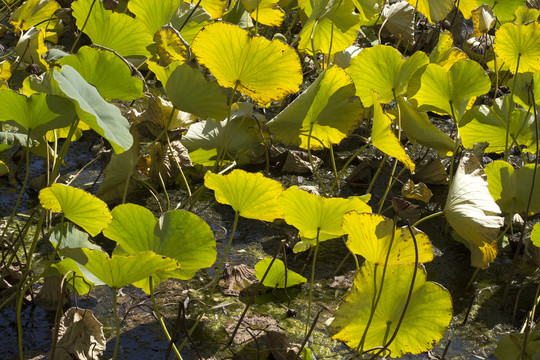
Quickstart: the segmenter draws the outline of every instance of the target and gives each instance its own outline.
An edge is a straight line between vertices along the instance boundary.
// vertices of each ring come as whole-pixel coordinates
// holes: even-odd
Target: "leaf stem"
[[[113,286],[111,289],[113,297],[113,311],[115,323],[115,331],[116,335],[115,344],[112,360],[116,359],[119,346],[120,334],[119,320],[117,306],[117,289]]]
[[[325,186],[321,177],[314,165],[313,158],[311,152],[311,142],[312,134],[314,123],[311,123],[310,130],[308,136],[308,143],[307,145],[308,157],[311,167],[311,169],[318,180],[321,186],[321,189],[325,197],[327,193]]]
[[[315,272],[315,268],[316,262],[319,246],[319,242],[320,228],[317,229],[316,243],[313,257],[312,264],[310,283],[309,291],[308,304],[308,309],[306,321],[305,335],[307,338],[308,334],[310,321],[312,300],[313,288],[313,287]]]

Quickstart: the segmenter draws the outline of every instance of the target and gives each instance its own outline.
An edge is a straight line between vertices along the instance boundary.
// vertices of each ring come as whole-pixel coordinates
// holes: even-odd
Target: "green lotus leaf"
[[[434,23],[440,22],[446,18],[446,17],[454,7],[454,0],[407,0],[411,6],[415,6],[418,12],[419,12],[427,18],[429,22]]]
[[[537,360],[540,353],[540,335],[534,333],[530,334],[518,333],[510,333],[502,338],[499,342],[495,351],[494,354],[498,360],[518,360],[522,359],[533,360]],[[523,348],[525,345],[525,351]]]
[[[414,172],[415,166],[414,162],[409,157],[399,141],[392,131],[391,128],[391,121],[389,117],[384,114],[375,92],[373,92],[373,101],[374,111],[372,128],[371,139],[371,144],[381,151],[390,156],[394,157],[400,161],[412,172]]]
[[[201,7],[196,7],[196,5],[186,1],[182,1],[180,5],[172,17],[170,23],[176,29],[180,29],[183,25],[183,27],[180,31],[182,38],[189,44],[191,44],[195,36],[203,27],[213,22],[210,14]]]
[[[280,26],[283,20],[284,16],[284,12],[278,7],[279,0],[241,0],[242,3],[245,9],[255,21],[268,26]]]
[[[426,271],[420,263],[417,272],[412,294],[395,340],[388,346],[393,358],[399,358],[406,354],[417,354],[430,350],[437,341],[441,340],[452,318],[452,304],[450,294],[446,289],[437,283],[426,281]],[[382,282],[383,268],[367,261],[355,279],[353,287],[335,313],[335,318],[329,327],[334,339],[343,341],[350,347],[354,349],[359,345],[369,321],[373,300]],[[405,300],[408,296],[414,269],[414,265],[397,265],[386,268],[380,300],[369,325],[363,348],[368,349],[384,346],[384,342],[388,340],[395,331],[405,306]]]
[[[84,0],[78,0],[72,3],[73,16],[76,20],[76,24],[79,29],[82,29],[84,24],[84,32],[89,36],[93,43],[114,50],[124,57],[131,56],[141,56],[148,57],[150,54],[146,47],[152,44],[152,34],[136,19],[126,14],[109,11],[104,8],[102,1]]]
[[[352,0],[363,22],[367,22],[373,19],[382,9],[384,4],[384,0]]]
[[[313,51],[327,55],[332,55],[337,52],[342,51],[353,44],[358,35],[360,29],[361,23],[359,15],[354,14],[355,6],[351,0],[317,0],[313,1],[303,0],[298,3],[304,11],[308,18],[299,34],[300,39],[298,43],[298,49],[309,54],[313,55]]]
[[[131,71],[129,67],[126,63],[112,52],[104,50],[94,49],[86,46],[79,49],[76,55],[66,56],[58,61],[62,66],[68,65],[75,69],[88,83],[96,87],[101,96],[106,99],[133,100],[143,97],[143,81],[131,75]]]
[[[135,15],[135,19],[139,21],[142,26],[147,29],[148,33],[153,34],[157,32],[162,26],[168,24],[183,0],[130,0],[128,3],[128,10]]]
[[[527,73],[522,73],[509,80],[509,87],[513,92],[513,100],[521,105],[526,109],[533,106],[533,99],[536,104],[540,106],[540,72],[525,72]]]
[[[0,121],[12,121],[26,130],[31,131],[31,138],[38,139],[50,130],[67,126],[75,119],[75,112],[73,108],[73,104],[69,100],[59,96],[44,94],[34,94],[27,96],[18,93],[10,89],[0,89],[0,117]]]
[[[529,72],[535,72],[540,70],[540,23],[535,22],[525,25],[518,25],[511,23],[503,24],[497,31],[494,43],[494,51],[500,60],[506,62],[513,73],[518,72],[518,73]]]
[[[66,256],[74,260],[93,275],[111,288],[120,288],[137,282],[147,278],[161,271],[173,271],[179,267],[176,260],[159,255],[151,251],[145,251],[132,255],[113,255],[110,258],[107,253],[101,251],[84,248],[66,248],[61,251],[61,255]]]
[[[78,295],[85,295],[91,290],[93,286],[105,285],[106,284],[94,276],[81,266],[74,260],[70,258],[65,258],[60,261],[51,265],[51,269],[42,274],[45,276],[53,275],[51,276],[59,275],[63,276],[70,272],[72,272],[67,281],[68,286],[73,286]],[[54,273],[56,269],[57,273]]]
[[[307,150],[309,135],[311,131],[310,148],[315,149],[327,148],[338,143],[356,128],[357,124],[361,121],[362,111],[362,105],[354,98],[355,90],[352,80],[342,69],[336,66],[332,66],[324,71],[308,88],[308,89],[292,102],[286,109],[281,112],[268,123],[269,128],[279,141],[286,145],[295,145]]]
[[[510,22],[514,20],[516,11],[521,5],[526,5],[526,0],[506,0],[502,1],[498,0],[475,0],[478,7],[479,5],[485,4],[489,5],[492,9],[497,19],[501,23]]]
[[[240,164],[248,164],[259,158],[264,154],[264,148],[261,144],[261,137],[257,123],[251,120],[253,114],[252,110],[252,105],[247,103],[233,104],[229,126],[229,131],[226,131],[227,126],[227,122],[210,119],[198,122],[190,126],[187,132],[181,139],[182,144],[188,149],[189,155],[193,163],[202,164],[208,166],[215,164],[218,153],[222,150],[223,144],[228,143],[227,154]]]
[[[284,288],[294,286],[307,281],[307,279],[295,272],[285,268],[283,261],[275,259],[263,283],[264,286],[274,288]],[[257,263],[255,266],[255,274],[258,280],[261,281],[269,266],[272,261],[272,258],[265,258]]]
[[[418,143],[433,149],[441,156],[451,156],[456,146],[454,141],[430,122],[428,115],[424,112],[419,112],[406,100],[401,95],[397,100],[401,117],[401,125],[411,142]]]
[[[529,151],[535,151],[533,136],[534,124],[533,116],[525,110],[516,106],[510,102],[510,98],[506,96],[495,99],[491,109],[484,105],[474,107],[467,111],[459,123],[459,130],[463,145],[466,149],[472,149],[475,143],[484,142],[488,142],[487,152],[502,153],[506,151],[506,138],[507,130],[509,130],[508,146],[511,147],[514,140],[518,146],[525,145]]]
[[[347,246],[351,252],[360,255],[371,263],[384,266],[388,255],[388,260],[387,265],[411,264],[415,264],[415,249],[412,237],[407,227],[395,228],[394,222],[390,219],[386,219],[382,216],[377,214],[350,212],[344,215],[342,227],[348,235]],[[419,254],[418,262],[422,263],[432,261],[433,259],[433,252],[431,244],[427,235],[413,227]]]
[[[156,273],[155,284],[163,281],[170,277],[186,280],[192,278],[199,269],[211,266],[216,260],[216,246],[213,234],[208,224],[194,214],[183,210],[168,211],[157,220],[149,210],[141,206],[133,204],[124,204],[116,207],[112,210],[113,220],[108,228],[104,230],[104,235],[118,244],[114,254],[136,254],[142,251],[150,250],[160,255],[177,260],[180,268]],[[150,289],[147,281],[134,283],[148,293]]]
[[[227,7],[228,1],[226,0],[202,0],[200,4],[200,6],[204,8],[205,11],[211,15],[212,19],[220,19]],[[188,1],[193,4],[197,3],[193,0]]]
[[[448,70],[436,64],[430,64],[423,69],[419,70],[419,83],[413,81],[409,84],[408,95],[408,99],[418,102],[418,111],[435,111],[455,116],[455,122],[459,121],[465,112],[469,103],[473,97],[486,93],[490,90],[491,82],[480,64],[471,60],[465,60],[454,63]]]
[[[279,206],[283,214],[284,219],[288,224],[297,228],[301,237],[307,248],[312,245],[316,245],[317,233],[319,242],[340,237],[346,233],[341,226],[345,213],[354,210],[358,212],[371,212],[371,208],[363,201],[359,197],[341,198],[326,198],[306,192],[297,188],[296,186],[292,186],[282,193],[279,199]]]
[[[37,29],[53,29],[58,25],[59,20],[54,13],[61,7],[56,1],[50,0],[28,0],[15,10],[12,13],[9,20],[10,22],[18,32],[27,30],[35,26]]]
[[[102,250],[102,248],[95,244],[90,241],[88,233],[80,230],[72,223],[66,223],[60,223],[55,226],[49,238],[49,240],[53,245],[59,249],[68,248],[80,248],[84,247],[97,250]]]
[[[261,173],[250,173],[237,169],[226,175],[220,175],[207,172],[205,176],[205,186],[214,191],[216,199],[219,203],[230,205],[240,216],[253,219],[257,219],[265,221],[272,221],[283,217],[278,205],[278,199],[283,191],[282,185],[278,182],[269,178],[264,177]]]
[[[354,81],[356,88],[356,95],[360,97],[364,106],[368,107],[373,104],[372,91],[373,90],[379,93],[379,100],[383,103],[388,103],[401,94],[405,93],[407,86],[409,80],[418,69],[430,62],[424,52],[415,52],[412,56],[405,60],[402,57],[401,53],[393,47],[384,45],[378,45],[371,48],[367,48],[361,51],[358,55],[351,59],[347,72]]]
[[[540,211],[540,171],[536,171],[536,178],[532,195],[530,193],[533,181],[535,170],[535,164],[529,164],[525,165],[516,171],[511,164],[501,160],[497,160],[487,165],[485,171],[487,177],[490,193],[495,201],[504,212],[511,214],[529,211],[536,212]],[[530,207],[527,208],[530,196]]]
[[[97,89],[88,83],[75,69],[68,65],[64,65],[61,72],[54,70],[53,76],[62,92],[76,103],[76,112],[80,119],[98,133],[110,142],[115,152],[120,153],[130,148],[133,143],[133,138],[129,131],[129,123],[121,114],[120,110],[115,106],[107,102],[102,98]]]
[[[458,235],[462,237],[464,241],[480,250],[484,255],[483,268],[487,267],[494,260],[497,253],[496,242],[500,229],[504,223],[504,218],[500,216],[501,210],[490,194],[484,171],[474,155],[466,154],[462,159],[454,176],[443,212],[448,222]]]
[[[199,63],[204,64],[216,78],[218,83],[223,87],[234,88],[250,97],[258,104],[265,105],[273,101],[280,100],[289,94],[297,92],[302,81],[301,69],[299,59],[294,49],[278,40],[269,41],[263,37],[251,37],[249,32],[231,24],[223,23],[214,23],[204,27],[193,40],[192,49]]]
[[[540,247],[540,223],[536,223],[538,224],[535,224],[531,233],[531,240],[533,244],[537,247]]]
[[[519,6],[518,6],[515,12],[516,18],[515,16],[514,22],[516,25],[520,25],[529,23],[533,21],[537,21],[540,16],[540,11],[537,9],[532,8],[530,9],[525,5],[521,5]]]
[[[43,207],[54,212],[59,212],[63,213],[65,217],[88,232],[92,236],[99,234],[111,222],[112,218],[107,206],[103,201],[83,190],[61,184],[53,184],[52,186],[42,189],[39,194],[40,201]]]
[[[199,70],[191,68],[188,64],[181,64],[174,69],[167,80],[165,87],[170,100],[177,109],[194,114],[203,118],[212,118],[221,120],[227,117],[228,113],[227,98],[222,92],[218,84],[214,82],[208,82]]]

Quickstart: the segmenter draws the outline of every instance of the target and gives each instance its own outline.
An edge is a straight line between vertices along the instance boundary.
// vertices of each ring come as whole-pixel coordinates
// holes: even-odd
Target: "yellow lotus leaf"
[[[183,1],[181,0],[131,0],[127,3],[129,11],[135,15],[135,19],[139,21],[148,31],[149,34],[154,34],[164,25],[169,23],[173,15]]]
[[[10,22],[14,27],[17,33],[28,30],[33,27],[40,29],[54,29],[59,23],[59,19],[53,14],[61,7],[55,0],[29,0],[25,2],[10,15]]]
[[[529,23],[533,21],[537,21],[540,16],[540,11],[537,9],[531,8],[530,10],[527,6],[523,5],[517,8],[515,13],[516,17],[514,21],[515,24],[518,25],[525,24]]]
[[[187,61],[189,57],[189,51],[186,44],[181,37],[177,30],[169,26],[165,26],[157,31],[154,36],[154,42],[156,43],[157,49],[156,54],[159,60],[159,65],[166,66],[172,62],[177,61],[181,63]]]
[[[445,30],[445,31],[439,34],[439,40],[436,47],[433,50],[429,56],[430,62],[439,65],[444,68],[448,70],[453,64],[462,60],[468,59],[467,55],[460,49],[454,47],[452,35],[449,31]]]
[[[381,151],[390,156],[394,157],[400,161],[412,172],[414,172],[415,166],[414,162],[409,157],[399,141],[390,128],[392,122],[389,117],[384,114],[376,93],[373,91],[373,101],[374,111],[371,138],[372,144]]]
[[[211,15],[212,19],[220,19],[223,14],[227,6],[228,2],[228,0],[201,0],[200,4],[204,9],[207,13]],[[189,0],[188,3],[196,4],[198,2],[193,0]]]
[[[472,11],[473,30],[472,37],[477,37],[485,34],[495,25],[496,19],[492,9],[487,5],[484,4]]]
[[[7,88],[8,86],[7,82],[8,82],[11,77],[11,66],[10,62],[6,60],[0,63],[0,88]]]
[[[262,24],[269,26],[280,26],[283,20],[284,16],[284,12],[279,6],[279,0],[241,0],[245,10],[249,12],[251,17],[256,21]]]
[[[390,219],[385,219],[382,215],[367,213],[358,213],[353,211],[344,215],[342,227],[348,235],[347,246],[351,252],[360,255],[373,264],[384,265],[388,255],[388,260],[387,265],[414,264],[416,259],[414,243],[410,232],[407,227],[395,228],[394,222]],[[433,253],[431,244],[427,235],[417,229],[413,228],[414,233],[418,248],[419,257],[418,262],[422,263],[432,261],[433,259]]]
[[[83,190],[61,184],[53,184],[52,186],[42,189],[39,194],[40,201],[43,207],[54,212],[62,212],[66,218],[86,230],[92,236],[99,234],[112,220],[112,216],[106,204],[101,200]]]
[[[454,0],[407,0],[412,6],[416,6],[418,11],[427,18],[429,22],[434,23],[440,22],[447,16],[454,6]]]
[[[192,50],[198,61],[209,69],[221,86],[234,88],[249,96],[258,104],[265,105],[273,101],[280,100],[289,94],[297,92],[302,81],[300,61],[294,49],[278,40],[270,41],[261,36],[251,37],[248,31],[242,29],[235,25],[224,23],[214,23],[204,27],[193,40]]]
[[[205,186],[214,191],[216,199],[220,203],[229,205],[243,217],[267,221],[271,221],[283,217],[278,205],[278,199],[283,191],[282,185],[278,182],[269,178],[264,177],[261,173],[249,173],[245,171],[236,169],[227,175],[221,175],[207,172],[205,176]]]
[[[431,191],[424,183],[420,182],[416,185],[410,178],[402,187],[402,195],[406,198],[418,200],[428,203],[433,195]]]
[[[503,61],[507,63],[511,71],[520,73],[527,72],[535,72],[540,70],[540,23],[533,22],[526,25],[522,24],[518,25],[511,23],[503,24],[497,31],[494,43],[494,49],[497,56]],[[519,62],[519,68],[516,67]]]

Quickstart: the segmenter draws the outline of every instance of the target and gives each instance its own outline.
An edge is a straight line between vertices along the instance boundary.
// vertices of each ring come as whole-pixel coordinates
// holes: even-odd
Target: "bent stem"
[[[310,320],[312,299],[313,287],[315,272],[316,259],[317,257],[319,246],[319,240],[320,228],[318,228],[317,231],[316,242],[315,249],[312,262],[312,268],[310,282],[309,294],[308,303],[308,309],[306,322],[305,333],[306,338],[308,335]]]
[[[183,359],[180,353],[176,347],[168,331],[165,323],[159,311],[156,300],[155,301],[154,287],[154,283],[153,276],[150,276],[149,280],[150,288],[150,295],[154,310],[163,332],[165,335],[169,343],[171,344],[176,356],[179,360],[183,360]]]
[[[229,239],[226,248],[218,266],[216,273],[212,282],[212,287],[208,295],[209,298],[214,292],[218,283],[218,280],[225,260],[235,234],[235,233],[239,218],[239,212],[236,211],[233,225]],[[210,307],[208,299],[202,311],[197,318],[194,324],[190,329],[188,334],[191,335],[194,331],[198,325],[198,324],[209,308]],[[188,340],[187,336],[177,350],[182,351]]]

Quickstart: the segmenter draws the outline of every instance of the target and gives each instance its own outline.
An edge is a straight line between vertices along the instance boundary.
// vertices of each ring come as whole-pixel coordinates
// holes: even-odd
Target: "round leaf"
[[[154,34],[164,25],[169,23],[172,17],[182,0],[130,0],[128,3],[128,8],[131,13],[135,14],[135,19],[139,21],[143,27],[145,27],[150,34]]]
[[[393,357],[398,358],[408,353],[417,354],[430,350],[436,342],[442,338],[452,318],[452,304],[449,292],[439,284],[426,281],[426,273],[423,265],[419,265],[413,289],[412,295],[396,337],[388,347]],[[333,338],[344,342],[353,349],[357,348],[368,322],[375,293],[374,283],[377,283],[377,291],[382,281],[383,268],[368,262],[361,269],[360,273],[356,276],[353,287],[342,304],[334,314],[335,318],[329,328],[330,332],[335,334]],[[414,265],[398,265],[386,268],[382,293],[366,336],[364,344],[364,349],[382,346],[385,339],[393,334],[404,309],[405,301],[408,295],[414,269]]]
[[[515,72],[519,61],[519,69],[516,70],[520,73],[525,72],[535,72],[540,70],[540,24],[536,21],[527,25],[518,25],[511,23],[504,24],[497,30],[494,45],[495,52],[500,59],[508,64],[511,71]]]
[[[237,26],[225,23],[216,23],[205,26],[193,40],[192,50],[199,62],[207,67],[216,78],[219,84],[225,87],[234,88],[249,96],[256,102],[262,105],[279,100],[289,94],[297,92],[302,81],[301,67],[298,56],[292,48],[278,40],[270,41],[262,37],[251,37],[247,31],[241,29]]]
[[[429,22],[436,23],[441,21],[445,19],[454,6],[454,0],[406,0],[413,6],[417,6],[417,10],[428,19]]]
[[[214,174],[208,171],[205,176],[205,186],[210,189],[214,190],[216,199],[219,203],[230,205],[241,216],[248,218],[270,221],[283,217],[278,205],[278,199],[283,191],[283,187],[279,182],[265,177],[260,173],[250,173],[237,169],[226,175]]]
[[[362,256],[368,261],[372,263],[384,266],[389,249],[390,253],[387,265],[411,264],[415,264],[415,253],[413,239],[407,227],[398,228],[394,229],[394,222],[390,219],[386,219],[382,216],[377,214],[351,212],[344,215],[343,222],[343,228],[348,235],[347,246],[351,252]],[[433,260],[433,253],[431,244],[427,235],[417,229],[413,229],[419,251],[419,263],[429,262]]]
[[[340,68],[335,65],[326,70],[309,86],[307,90],[294,100],[291,104],[268,123],[271,132],[285,145],[295,145],[308,149],[308,137],[312,126],[310,147],[314,149],[329,148],[333,144],[337,144],[351,132],[361,120],[362,112],[362,105],[354,99],[355,91],[351,78]]]
[[[282,288],[294,286],[307,281],[307,279],[295,272],[290,270],[286,270],[283,261],[275,259],[263,283],[264,286],[275,288]],[[272,258],[265,258],[257,263],[255,266],[255,274],[258,280],[261,281],[269,266],[272,261]],[[287,271],[287,282],[285,282],[285,271]]]
[[[39,194],[40,201],[43,207],[54,212],[62,212],[66,218],[84,229],[92,236],[99,234],[111,222],[112,218],[107,206],[103,201],[83,190],[61,184],[52,184],[54,185],[41,190]]]
[[[252,18],[262,24],[269,26],[280,26],[283,20],[284,16],[284,12],[278,7],[279,0],[241,0],[244,7],[250,14]]]

